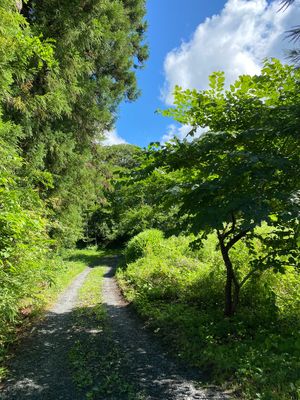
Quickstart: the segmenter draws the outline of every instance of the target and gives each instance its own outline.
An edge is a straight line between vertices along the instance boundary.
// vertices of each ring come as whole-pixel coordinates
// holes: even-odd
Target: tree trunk
[[[225,245],[224,240],[221,235],[218,235],[221,251],[223,259],[226,269],[226,274],[225,297],[225,304],[224,315],[228,317],[233,316],[236,310],[238,305],[239,299],[240,286],[234,274],[232,263],[229,256],[229,251]]]
[[[236,312],[239,301],[240,287],[240,285],[236,282],[234,282],[234,289],[233,298],[232,313],[233,316],[235,312]]]
[[[224,315],[229,317],[233,315],[233,310],[232,291],[232,287],[233,281],[230,270],[229,270],[227,266],[226,267],[226,276],[225,295],[225,304]]]
[[[24,3],[22,2],[24,1],[20,0],[16,2],[19,3],[17,7],[18,7],[19,11],[23,16],[24,17],[29,21],[30,18],[31,6],[32,1],[29,1]]]

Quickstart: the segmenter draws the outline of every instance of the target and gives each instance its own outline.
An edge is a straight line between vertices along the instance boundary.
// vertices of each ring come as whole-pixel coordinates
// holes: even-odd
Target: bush
[[[0,304],[0,360],[3,349],[21,316],[20,309],[29,307],[45,283],[50,281],[52,276],[51,265],[46,261],[50,243],[47,233],[47,222],[45,208],[37,192],[32,186],[29,179],[20,177],[23,161],[13,146],[2,139],[3,130],[10,127],[2,124],[0,119],[0,202],[1,206],[0,219],[0,285],[1,289]]]
[[[270,270],[255,276],[243,287],[238,311],[234,318],[224,318],[223,311],[224,285],[224,267],[220,253],[216,248],[217,241],[215,235],[209,235],[199,250],[191,251],[189,245],[193,238],[189,237],[171,237],[165,240],[160,234],[155,244],[155,236],[142,248],[137,257],[127,258],[127,269],[119,270],[117,275],[119,283],[128,298],[147,321],[148,325],[159,334],[173,352],[206,373],[211,383],[234,387],[241,391],[244,399],[279,400],[299,399],[300,391],[300,376],[299,372],[300,340],[299,334],[300,322],[300,287],[299,272],[289,267],[284,274],[275,274]],[[231,255],[235,269],[240,278],[249,272],[249,260],[251,256],[245,244],[241,241],[232,250]],[[258,243],[254,239],[253,244],[257,252],[261,251]],[[135,244],[143,233],[132,239],[131,243]]]
[[[125,250],[125,257],[127,263],[131,263],[135,261],[140,258],[152,253],[159,253],[159,249],[164,238],[164,234],[160,230],[154,229],[150,229],[140,233],[134,237],[129,241]]]

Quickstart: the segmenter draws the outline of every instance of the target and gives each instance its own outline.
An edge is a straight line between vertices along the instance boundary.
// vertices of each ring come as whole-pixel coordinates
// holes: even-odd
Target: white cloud
[[[183,126],[179,127],[174,124],[169,124],[171,125],[167,126],[167,131],[163,136],[161,140],[162,145],[163,144],[169,141],[175,137],[177,137],[181,139],[185,138],[188,133],[191,129],[189,126]]]
[[[110,131],[107,131],[104,133],[106,138],[102,141],[102,144],[105,146],[109,146],[119,144],[125,144],[127,143],[126,140],[119,136],[116,130],[117,129],[114,129]]]
[[[167,127],[167,131],[163,136],[161,140],[162,145],[163,144],[169,141],[175,137],[179,138],[180,139],[190,138],[188,135],[192,128],[191,126],[187,125],[176,126],[175,124],[172,124]],[[202,128],[198,128],[194,136],[194,137],[198,137],[205,130]]]
[[[255,74],[260,72],[262,60],[267,57],[275,57],[285,60],[285,50],[292,45],[285,39],[285,31],[291,27],[299,24],[300,16],[300,7],[296,5],[288,8],[284,11],[279,11],[281,3],[277,0],[269,3],[265,0],[228,0],[220,14],[207,19],[199,25],[190,41],[182,43],[180,47],[167,54],[164,65],[166,80],[162,95],[167,104],[172,104],[172,92],[176,84],[186,88],[204,89],[208,87],[208,76],[214,71],[225,71],[227,84],[232,83],[240,74]]]

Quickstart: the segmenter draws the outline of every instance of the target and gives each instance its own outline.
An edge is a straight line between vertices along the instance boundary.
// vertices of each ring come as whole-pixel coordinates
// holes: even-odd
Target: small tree
[[[239,300],[240,290],[252,275],[268,268],[283,272],[285,265],[296,265],[298,254],[296,234],[299,212],[299,197],[300,143],[299,139],[300,113],[300,71],[274,60],[265,62],[261,75],[257,76],[241,76],[228,90],[224,90],[224,77],[222,73],[214,73],[210,78],[210,89],[205,91],[187,90],[183,91],[178,86],[175,91],[175,107],[163,112],[165,116],[171,116],[181,123],[192,125],[191,136],[200,126],[208,131],[192,141],[182,141],[177,140],[151,152],[151,157],[156,159],[154,165],[164,165],[169,171],[182,170],[181,181],[176,184],[180,189],[178,200],[181,214],[185,216],[189,229],[196,234],[216,231],[226,270],[225,303],[225,316],[231,316],[235,313]],[[239,240],[244,240],[250,251],[250,272],[245,276],[239,277],[233,266],[230,256],[230,251]],[[265,220],[271,227],[268,235],[259,235],[266,251],[265,255],[255,253],[252,238],[258,234],[256,229]]]

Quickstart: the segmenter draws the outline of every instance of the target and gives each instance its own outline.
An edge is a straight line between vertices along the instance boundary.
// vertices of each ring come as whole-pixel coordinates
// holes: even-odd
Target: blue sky
[[[265,0],[214,0],[210,1],[192,0],[147,0],[147,19],[148,23],[147,42],[151,53],[145,68],[137,72],[139,88],[143,91],[137,102],[121,104],[116,129],[111,135],[113,144],[123,140],[144,147],[151,141],[167,140],[174,135],[183,136],[189,127],[179,127],[172,121],[154,112],[159,108],[165,108],[172,103],[172,88],[177,84],[186,87],[206,88],[208,75],[215,70],[225,70],[229,83],[242,73],[259,73],[262,58],[273,56],[284,59],[284,50],[290,45],[284,41],[284,31],[290,27],[297,24],[300,18],[300,9],[292,7],[283,13],[278,13],[278,0],[269,2]]]
[[[164,60],[168,52],[174,48],[179,46],[182,40],[188,40],[200,22],[209,16],[219,11],[224,4],[224,1],[176,0],[147,0],[147,20],[149,25],[147,36],[147,41],[149,45],[150,55],[145,67],[138,74],[138,83],[142,93],[139,99],[133,103],[125,103],[120,107],[119,118],[117,125],[117,133],[128,142],[143,146],[147,145],[149,142],[158,140],[163,136],[170,121],[156,113],[155,110],[159,108],[165,108],[166,106],[160,99],[160,91],[164,84],[164,72],[163,68]]]

